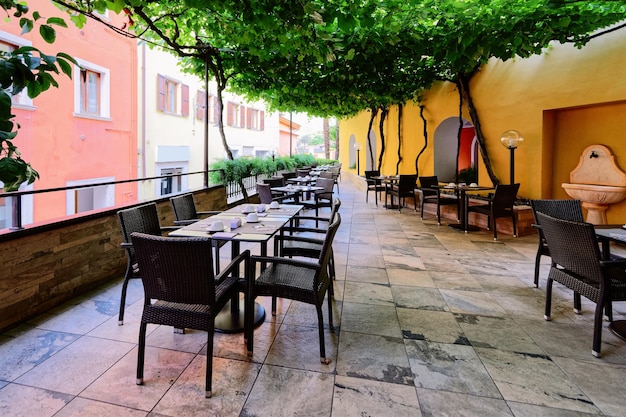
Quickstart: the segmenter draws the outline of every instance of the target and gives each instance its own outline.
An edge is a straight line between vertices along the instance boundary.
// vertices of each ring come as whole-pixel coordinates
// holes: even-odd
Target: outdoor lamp
[[[354,148],[356,151],[356,157],[357,171],[357,175],[360,175],[360,151],[361,147],[360,143],[356,142],[354,144]]]
[[[508,130],[502,134],[500,140],[503,146],[504,146],[510,150],[510,184],[514,184],[514,152],[517,147],[525,140],[518,131],[514,130]]]

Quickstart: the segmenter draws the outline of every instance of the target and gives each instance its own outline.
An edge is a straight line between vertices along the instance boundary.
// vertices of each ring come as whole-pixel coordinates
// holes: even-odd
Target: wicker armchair
[[[425,204],[436,204],[437,225],[441,225],[441,206],[446,205],[457,205],[457,220],[459,215],[459,201],[456,196],[452,197],[442,196],[437,176],[424,176],[419,177],[420,189],[422,194],[421,209],[421,218],[423,221],[424,207]]]
[[[324,178],[318,178],[315,185],[318,187],[322,187],[322,190],[315,191],[312,196],[312,199],[305,200],[300,202],[306,209],[315,209],[315,216],[319,218],[319,209],[323,207],[332,207],[333,196],[334,182],[332,179]]]
[[[535,260],[535,264],[534,283],[535,287],[539,287],[539,276],[541,256],[550,256],[550,252],[541,228],[537,219],[537,211],[560,219],[580,222],[584,221],[582,209],[580,200],[564,199],[566,200],[531,200],[530,202],[532,209],[539,238],[538,248]]]
[[[394,197],[398,198],[398,211],[401,211],[402,206],[405,205],[405,201],[407,197],[413,198],[414,202],[414,210],[417,211],[418,203],[417,195],[415,190],[417,181],[417,174],[413,174],[409,175],[400,175],[398,183],[389,185],[386,190],[386,199],[388,194],[391,198],[391,206],[394,206]]]
[[[337,213],[335,219],[330,225],[326,234],[320,255],[316,260],[299,260],[280,257],[269,257],[251,256],[250,270],[255,272],[257,263],[267,263],[268,267],[261,272],[250,289],[251,293],[247,300],[248,304],[246,308],[251,310],[256,296],[268,296],[285,298],[314,305],[317,312],[320,352],[321,363],[330,364],[330,359],[326,358],[322,306],[327,290],[331,284],[328,272],[328,265],[331,255],[331,245],[341,221],[341,215]],[[329,327],[333,327],[331,297],[328,298]],[[251,315],[247,315],[247,327],[253,330]],[[272,306],[272,314],[276,315],[276,307],[273,301]],[[249,346],[253,338],[248,336]]]
[[[201,216],[213,215],[221,212],[219,211],[197,211],[192,193],[186,194],[170,198],[170,202],[172,206],[175,217],[174,224],[182,226],[194,223],[199,220]],[[219,272],[220,270],[220,247],[224,245],[227,242],[223,240],[213,240],[213,246],[215,250],[215,270]]]
[[[545,320],[551,320],[551,300],[553,280],[558,282],[577,293],[596,303],[592,352],[593,356],[600,357],[603,313],[603,308],[607,307],[610,315],[609,319],[612,320],[611,305],[613,301],[626,301],[626,261],[602,260],[599,246],[596,238],[594,226],[588,223],[563,220],[537,212],[537,217],[550,251],[553,263],[548,276],[546,291]]]
[[[160,225],[156,203],[151,203],[118,211],[118,218],[122,234],[123,242],[120,246],[126,251],[127,259],[127,266],[122,287],[118,321],[119,326],[123,324],[128,283],[130,279],[140,278],[140,271],[135,258],[135,252],[131,240],[131,233],[136,232],[144,233],[154,235],[161,235],[166,232],[178,229],[181,226],[171,226],[161,227]]]
[[[498,184],[495,189],[493,196],[484,204],[469,206],[469,199],[473,197],[467,193],[465,202],[467,209],[466,216],[471,212],[479,213],[488,217],[488,230],[493,226],[494,240],[497,240],[497,233],[496,220],[500,217],[509,217],[512,219],[513,231],[513,236],[517,237],[516,228],[516,221],[513,207],[516,199],[520,183],[506,185]]]
[[[287,257],[291,258],[296,257],[319,258],[328,229],[329,225],[333,222],[338,212],[341,205],[340,199],[334,197],[330,217],[298,216],[298,224],[294,226],[287,226],[283,228],[283,233],[274,237],[274,253],[277,256]],[[334,259],[334,254],[331,246],[331,253],[328,265],[328,273],[332,281],[336,279],[336,275]],[[311,227],[306,223],[315,220],[318,227]],[[333,285],[330,285],[328,294],[333,295]]]
[[[287,202],[293,202],[294,197],[293,194],[287,194],[279,196],[274,195],[271,190],[271,186],[268,184],[257,183],[256,188],[257,194],[261,203],[264,204],[269,204],[273,202],[273,201],[277,201],[282,203]]]
[[[199,220],[201,216],[213,215],[221,212],[219,211],[197,211],[192,193],[186,194],[170,198],[170,202],[174,213],[175,219],[174,224],[184,226],[195,222]]]
[[[366,181],[367,186],[366,191],[366,204],[368,201],[369,192],[375,192],[375,199],[376,205],[378,205],[379,195],[382,197],[382,193],[385,191],[385,187],[380,179],[373,178],[380,176],[380,170],[365,170],[364,173]]]
[[[237,296],[240,289],[240,281],[248,277],[238,275],[243,263],[247,275],[250,255],[248,249],[239,255],[218,275],[214,276],[211,252],[212,243],[210,238],[172,238],[133,233],[132,239],[138,263],[142,271],[142,280],[145,292],[144,304],[139,333],[137,372],[137,385],[143,385],[146,329],[148,323],[207,331],[206,398],[212,397],[212,366],[215,317],[230,299]],[[246,323],[254,321],[246,317]],[[243,336],[250,334],[247,328]],[[246,315],[253,310],[246,310]]]

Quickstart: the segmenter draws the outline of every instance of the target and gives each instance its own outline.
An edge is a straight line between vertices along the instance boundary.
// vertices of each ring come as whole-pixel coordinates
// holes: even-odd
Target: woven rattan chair
[[[264,204],[270,204],[274,201],[277,201],[281,203],[293,203],[294,199],[293,194],[286,194],[278,196],[273,194],[269,184],[256,183],[256,188],[257,194],[261,203]]]
[[[284,179],[286,181],[289,179],[295,178],[297,177],[297,173],[294,171],[291,171],[287,172],[282,172],[281,175]]]
[[[220,213],[220,211],[197,211],[192,193],[186,194],[170,198],[170,202],[172,206],[175,217],[174,224],[184,226],[198,221],[201,217]],[[223,240],[213,240],[213,246],[215,250],[215,270],[219,272],[220,270],[220,247],[224,245],[227,242]]]
[[[170,198],[170,202],[174,213],[175,219],[174,224],[184,226],[196,222],[203,216],[212,215],[220,213],[222,211],[197,211],[192,193],[186,194]]]
[[[417,174],[413,174],[409,175],[400,175],[397,184],[390,184],[386,190],[386,199],[388,194],[391,198],[391,206],[394,206],[394,197],[398,198],[398,212],[405,205],[405,201],[407,197],[413,198],[414,202],[414,210],[417,211],[418,203],[418,198],[415,190],[417,181]]]
[[[535,287],[539,287],[539,276],[541,256],[550,256],[550,251],[538,221],[536,214],[538,212],[554,217],[565,220],[583,222],[584,220],[581,204],[580,200],[573,200],[569,199],[561,200],[531,200],[530,202],[538,232],[539,242],[535,262],[534,283]]]
[[[378,205],[379,195],[382,197],[382,193],[385,191],[385,187],[380,179],[376,179],[372,178],[380,176],[380,170],[368,170],[364,172],[367,186],[366,191],[366,204],[368,201],[369,192],[374,192],[376,205]]]
[[[558,282],[577,293],[596,303],[592,352],[593,356],[600,357],[603,309],[606,306],[609,313],[609,320],[612,320],[612,301],[626,301],[626,261],[602,260],[599,246],[596,238],[594,226],[589,223],[564,220],[552,217],[537,211],[537,217],[550,251],[553,263],[548,276],[546,291],[545,320],[551,320],[551,301],[553,281]]]
[[[239,272],[243,263],[247,274],[250,252],[246,250],[235,258],[219,275],[214,276],[211,252],[212,243],[210,238],[191,237],[187,238],[178,237],[172,238],[133,233],[132,238],[137,260],[142,272],[142,280],[145,292],[144,304],[139,333],[137,372],[137,385],[143,384],[144,372],[145,343],[147,323],[206,331],[208,336],[206,374],[206,398],[212,397],[212,366],[215,317],[230,299],[238,296],[242,283],[248,281]],[[246,319],[246,323],[254,321]],[[249,334],[246,329],[244,336]],[[246,310],[247,315],[252,310]]]
[[[315,209],[315,216],[319,218],[319,209],[325,207],[332,207],[333,197],[334,182],[332,179],[324,178],[317,178],[315,185],[318,187],[322,187],[322,189],[314,192],[311,199],[306,200],[299,202],[307,209]]]
[[[459,215],[459,200],[454,196],[450,196],[442,195],[439,186],[438,176],[419,176],[420,189],[422,194],[421,209],[421,219],[423,219],[424,209],[424,204],[432,204],[436,205],[437,224],[441,225],[441,206],[446,205],[457,205],[457,220]]]
[[[469,200],[473,196],[470,194],[466,194],[466,203],[467,210],[466,217],[472,212],[488,216],[487,223],[488,225],[487,230],[493,227],[494,236],[494,240],[497,240],[497,218],[504,217],[511,217],[513,228],[513,236],[517,237],[516,226],[516,221],[514,209],[514,205],[520,185],[520,183],[506,185],[498,184],[495,189],[493,196],[487,200],[487,204],[469,205]]]
[[[256,296],[267,296],[285,298],[314,305],[316,309],[319,335],[320,355],[322,364],[329,364],[331,360],[326,357],[325,349],[324,328],[322,309],[323,302],[331,282],[328,272],[328,265],[331,255],[331,245],[341,221],[341,215],[337,213],[335,219],[329,226],[320,255],[316,260],[291,259],[283,257],[271,257],[251,256],[251,270],[255,272],[257,263],[265,263],[269,264],[258,276],[251,287],[252,295],[248,297],[248,304],[247,308],[251,310]],[[328,304],[329,326],[333,329],[331,297],[328,297]],[[252,329],[252,320],[251,315],[247,315],[247,328]],[[276,315],[276,304],[272,302],[272,314]],[[248,337],[249,345],[253,337]]]
[[[283,228],[283,233],[274,237],[274,253],[280,256],[292,258],[295,257],[319,258],[328,229],[329,225],[333,222],[341,206],[341,202],[338,198],[334,198],[331,213],[329,217],[299,216],[297,225],[287,226]],[[328,273],[332,281],[336,279],[334,256],[331,245],[331,255],[328,265],[329,269]],[[319,227],[311,227],[310,222],[315,220]],[[333,294],[333,286],[329,286],[329,292],[332,297]]]
[[[166,232],[178,229],[181,226],[171,226],[161,227],[160,224],[156,202],[118,211],[117,213],[122,235],[123,242],[120,246],[126,251],[127,259],[127,266],[122,287],[118,320],[118,324],[123,326],[126,299],[128,283],[130,279],[140,278],[140,271],[135,258],[135,252],[131,240],[131,233],[136,232],[144,233],[154,235],[161,235]]]

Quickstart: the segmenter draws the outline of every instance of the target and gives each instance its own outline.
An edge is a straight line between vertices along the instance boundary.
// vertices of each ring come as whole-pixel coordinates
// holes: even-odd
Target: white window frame
[[[155,167],[156,169],[157,176],[162,176],[161,172],[168,169],[178,171],[182,174],[189,172],[188,166],[188,162],[184,161],[178,161],[180,162],[157,163]],[[180,190],[174,189],[177,187],[173,187],[172,193],[168,194],[162,194],[162,187],[163,179],[155,180],[155,190],[156,196],[163,196],[188,190],[189,188],[187,175],[183,175],[180,177]]]
[[[115,185],[110,184],[100,186],[96,185],[87,188],[66,190],[66,215],[72,215],[100,209],[108,207],[112,207],[115,203]],[[75,210],[76,204],[76,193],[80,194],[82,190],[83,193],[92,192],[91,201],[93,203],[89,209],[76,212]],[[94,178],[81,180],[69,181],[65,182],[67,187],[90,184],[96,184],[116,181],[114,177],[103,177],[101,178]]]
[[[32,42],[12,34],[0,30],[0,40],[6,43],[14,45],[18,48],[24,46],[32,46]],[[17,95],[13,97],[14,99],[11,107],[17,108],[34,109],[33,101],[30,97],[29,98],[25,87],[25,89]]]
[[[111,100],[110,85],[110,71],[109,69],[93,63],[77,58],[76,60],[79,65],[74,65],[74,72],[73,76],[74,86],[74,116],[84,118],[110,120],[110,104]],[[100,111],[98,115],[81,112],[81,76],[80,78],[81,69],[89,70],[100,74],[99,109]]]

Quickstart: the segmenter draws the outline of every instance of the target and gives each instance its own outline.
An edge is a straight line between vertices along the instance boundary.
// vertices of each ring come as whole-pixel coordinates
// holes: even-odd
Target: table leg
[[[245,327],[245,307],[241,302],[238,294],[230,300],[215,318],[215,331],[223,333],[239,333],[244,331]],[[255,302],[254,309],[254,325],[257,326],[263,322],[265,318],[265,309],[259,304]],[[231,242],[231,259],[234,259],[240,252],[240,242],[233,240]],[[267,247],[265,243],[261,250],[267,253]]]

